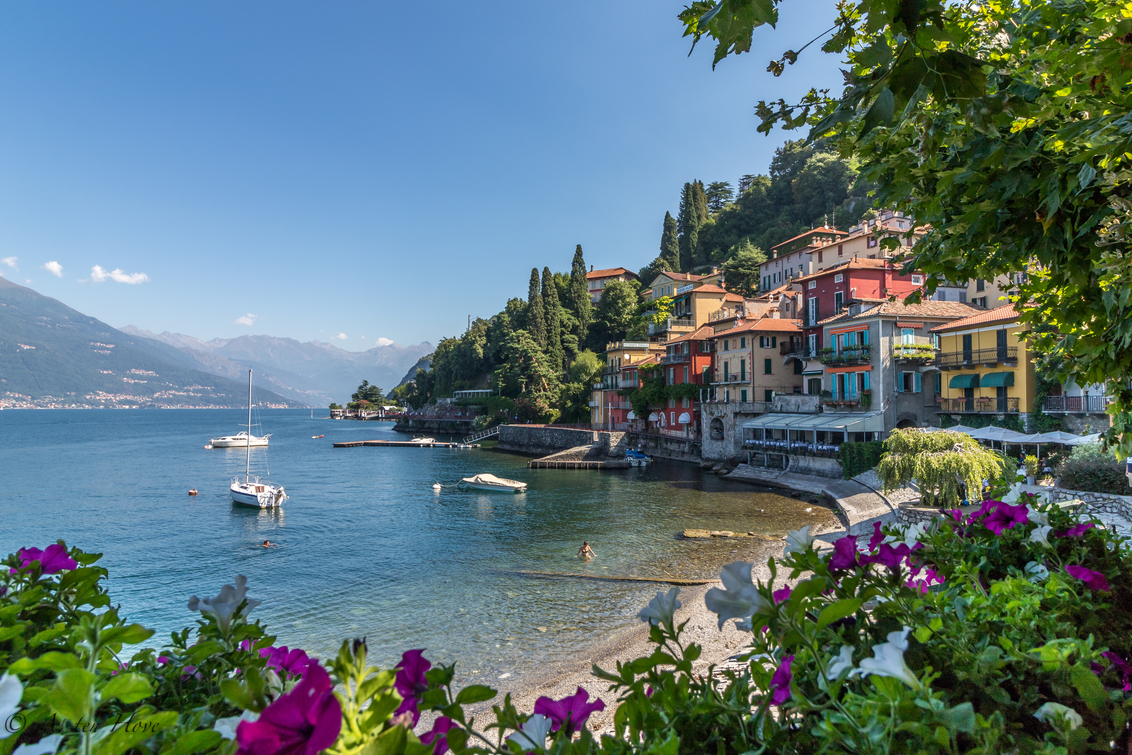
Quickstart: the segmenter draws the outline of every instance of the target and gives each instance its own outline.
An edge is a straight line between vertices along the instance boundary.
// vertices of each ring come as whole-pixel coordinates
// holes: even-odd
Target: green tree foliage
[[[590,336],[590,348],[599,353],[604,351],[606,344],[623,339],[631,328],[638,311],[639,293],[639,284],[635,281],[626,281],[616,280],[607,283],[595,309],[595,319]]]
[[[859,159],[862,175],[875,185],[877,205],[901,209],[930,229],[908,261],[928,274],[927,294],[943,280],[991,279],[1024,271],[1029,275],[1017,290],[1024,324],[1048,323],[1054,329],[1033,335],[1032,351],[1063,355],[1064,374],[1082,385],[1112,381],[1114,424],[1107,436],[1124,456],[1132,452],[1132,271],[1132,135],[1132,21],[1122,0],[1013,0],[1001,3],[946,3],[941,0],[853,0],[841,6],[822,50],[848,60],[845,89],[837,99],[813,89],[796,104],[759,102],[760,131],[809,125],[811,138],[835,139],[841,153]],[[777,9],[768,2],[753,14],[748,0],[696,1],[681,14],[688,35],[716,40],[715,61],[748,49],[754,27],[776,23]],[[777,73],[798,56],[792,50],[770,66]]]
[[[696,208],[696,204],[694,186],[696,182],[689,182],[684,184],[681,196],[677,219],[678,238],[681,266],[679,270],[689,270],[696,264],[697,255],[699,228],[701,224]]]
[[[1130,494],[1129,484],[1125,475],[1125,464],[1113,458],[1111,454],[1106,454],[1099,443],[1089,443],[1075,446],[1071,453],[1056,469],[1060,487],[1073,490],[1120,495]]]
[[[749,239],[745,239],[734,248],[733,256],[723,265],[725,278],[729,288],[746,296],[753,296],[758,290],[760,283],[760,264],[766,261],[766,254],[752,244]]]
[[[529,286],[529,291],[526,318],[526,329],[540,349],[545,349],[547,344],[547,326],[544,300],[541,291],[540,279],[537,268],[532,268]]]
[[[576,344],[585,344],[593,317],[593,307],[588,289],[587,272],[587,267],[584,259],[582,247],[578,244],[572,261],[570,277],[570,295],[567,300],[567,305],[576,320],[576,325],[571,331],[576,338]]]
[[[370,385],[367,380],[363,379],[356,392],[351,396],[352,402],[359,402],[364,401],[373,404],[380,404],[384,402],[385,398],[383,390],[379,387],[375,385]]]
[[[659,259],[664,265],[663,269],[656,269],[653,274],[680,270],[681,252],[679,233],[677,222],[667,210],[664,217]],[[646,280],[642,277],[642,282],[646,285],[650,284],[652,280]],[[657,265],[654,260],[653,266]]]
[[[731,184],[727,182],[712,182],[706,187],[705,191],[708,209],[711,214],[717,213],[732,201],[734,193]]]
[[[560,385],[557,371],[552,368],[546,355],[534,340],[530,333],[524,330],[517,330],[508,335],[504,347],[504,361],[496,368],[494,376],[495,385],[501,395],[512,398],[524,397],[536,401],[544,402],[549,406],[556,402]]]
[[[542,297],[546,323],[546,353],[550,367],[558,373],[563,369],[564,353],[562,345],[562,309],[559,299],[557,286],[548,267],[544,267],[542,278]]]
[[[966,434],[943,430],[929,433],[917,428],[893,430],[885,444],[885,452],[877,466],[877,471],[886,492],[903,487],[912,481],[916,483],[925,503],[930,502],[940,506],[952,506],[960,504],[959,485],[965,484],[970,496],[978,496],[984,480],[995,481],[1002,476],[1006,468],[1002,455],[985,448]]]
[[[589,422],[591,415],[589,401],[592,394],[592,386],[601,379],[601,374],[605,365],[599,356],[590,350],[584,350],[577,355],[569,369],[569,382],[562,385],[560,393],[559,404],[562,408],[561,421],[568,422]]]

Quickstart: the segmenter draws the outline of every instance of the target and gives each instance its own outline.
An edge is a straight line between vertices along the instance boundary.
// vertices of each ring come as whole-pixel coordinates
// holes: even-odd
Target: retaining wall
[[[603,434],[594,431],[538,425],[502,425],[499,430],[499,438],[498,449],[530,454],[547,455],[579,446],[600,442],[598,436]],[[603,433],[608,438],[609,434]]]
[[[842,479],[844,475],[840,463],[834,459],[822,457],[814,457],[790,454],[788,471],[795,474],[802,474],[835,479]]]
[[[1132,521],[1132,496],[1127,496],[1080,491],[1057,488],[1052,488],[1047,490],[1051,501],[1056,502],[1077,499],[1083,501],[1084,505],[1080,507],[1079,511],[1084,514],[1113,514]]]

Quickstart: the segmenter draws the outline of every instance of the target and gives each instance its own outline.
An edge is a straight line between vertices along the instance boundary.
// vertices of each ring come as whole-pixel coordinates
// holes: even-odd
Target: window
[[[729,380],[729,362],[725,361],[723,364],[723,381],[726,382]]]
[[[764,375],[771,375],[772,373],[773,360],[767,357],[764,361]]]
[[[983,292],[985,289],[985,279],[976,279],[975,290],[977,292]]]
[[[803,365],[802,360],[796,359],[791,360],[793,367],[793,374],[798,375],[802,374],[803,370]]]
[[[911,281],[913,285],[923,285],[923,275],[911,275]]]
[[[673,398],[669,398],[668,401],[668,407],[671,408],[675,407],[675,399]]]
[[[674,368],[669,367],[668,370],[668,384],[670,385],[674,384]]]
[[[938,395],[942,394],[942,374],[939,372],[934,372],[934,393]]]
[[[676,423],[675,412],[670,412],[670,425],[675,425]]]
[[[822,261],[823,254],[822,250],[818,250],[818,262],[821,263]]]
[[[681,406],[684,408],[689,408],[691,405],[691,399],[685,396],[682,400]]]
[[[816,288],[816,281],[810,281],[808,284],[808,289],[812,290]]]
[[[748,398],[748,393],[746,389],[742,389],[740,392],[740,402],[747,402]]]
[[[914,340],[913,329],[909,328],[901,328],[901,343],[906,344],[913,344]]]
[[[730,400],[730,396],[729,389],[725,389],[725,402],[729,402]]]
[[[770,389],[766,389],[764,392],[764,402],[773,402],[774,391]]]
[[[959,291],[959,303],[967,303],[968,299],[967,291]]]
[[[837,273],[839,274],[835,274],[834,279],[834,283],[839,283],[843,282],[844,277],[843,274]]]
[[[867,240],[867,248],[873,248],[877,246],[877,240],[874,236],[870,236]]]
[[[740,341],[740,349],[745,349],[746,347],[746,338],[741,336]]]
[[[834,304],[835,314],[839,314],[841,312],[843,305],[843,301],[844,295],[842,291],[836,291],[834,295]]]
[[[723,344],[723,350],[728,352],[729,348],[729,341],[728,339],[724,339]]]
[[[838,248],[838,257],[843,256],[843,245],[839,243]]]
[[[808,343],[807,350],[811,356],[816,355],[817,351],[817,334],[810,334],[808,337]]]
[[[688,384],[689,380],[689,367],[684,365],[683,372],[683,382]]]

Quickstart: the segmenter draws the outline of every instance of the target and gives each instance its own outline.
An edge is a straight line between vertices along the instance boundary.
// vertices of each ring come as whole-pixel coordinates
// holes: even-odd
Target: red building
[[[702,326],[692,332],[664,343],[667,352],[660,358],[663,379],[666,386],[691,385],[696,389],[687,389],[687,394],[679,397],[669,397],[663,406],[650,407],[648,422],[649,429],[664,434],[682,437],[694,437],[700,433],[700,402],[710,384],[714,345],[710,339],[714,334],[712,327]]]
[[[919,273],[901,274],[899,266],[889,259],[854,258],[846,262],[794,280],[792,285],[796,291],[801,291],[803,298],[803,336],[808,355],[813,358],[824,345],[819,322],[840,313],[846,306],[855,301],[883,302],[893,295],[901,298],[922,287],[923,275]]]

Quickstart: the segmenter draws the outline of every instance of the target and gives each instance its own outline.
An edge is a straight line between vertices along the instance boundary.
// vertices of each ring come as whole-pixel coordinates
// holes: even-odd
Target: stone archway
[[[908,413],[904,413],[897,417],[896,429],[901,429],[914,428],[920,426],[915,415]]]
[[[724,425],[722,419],[718,417],[711,419],[710,426],[710,438],[713,440],[724,440]]]

